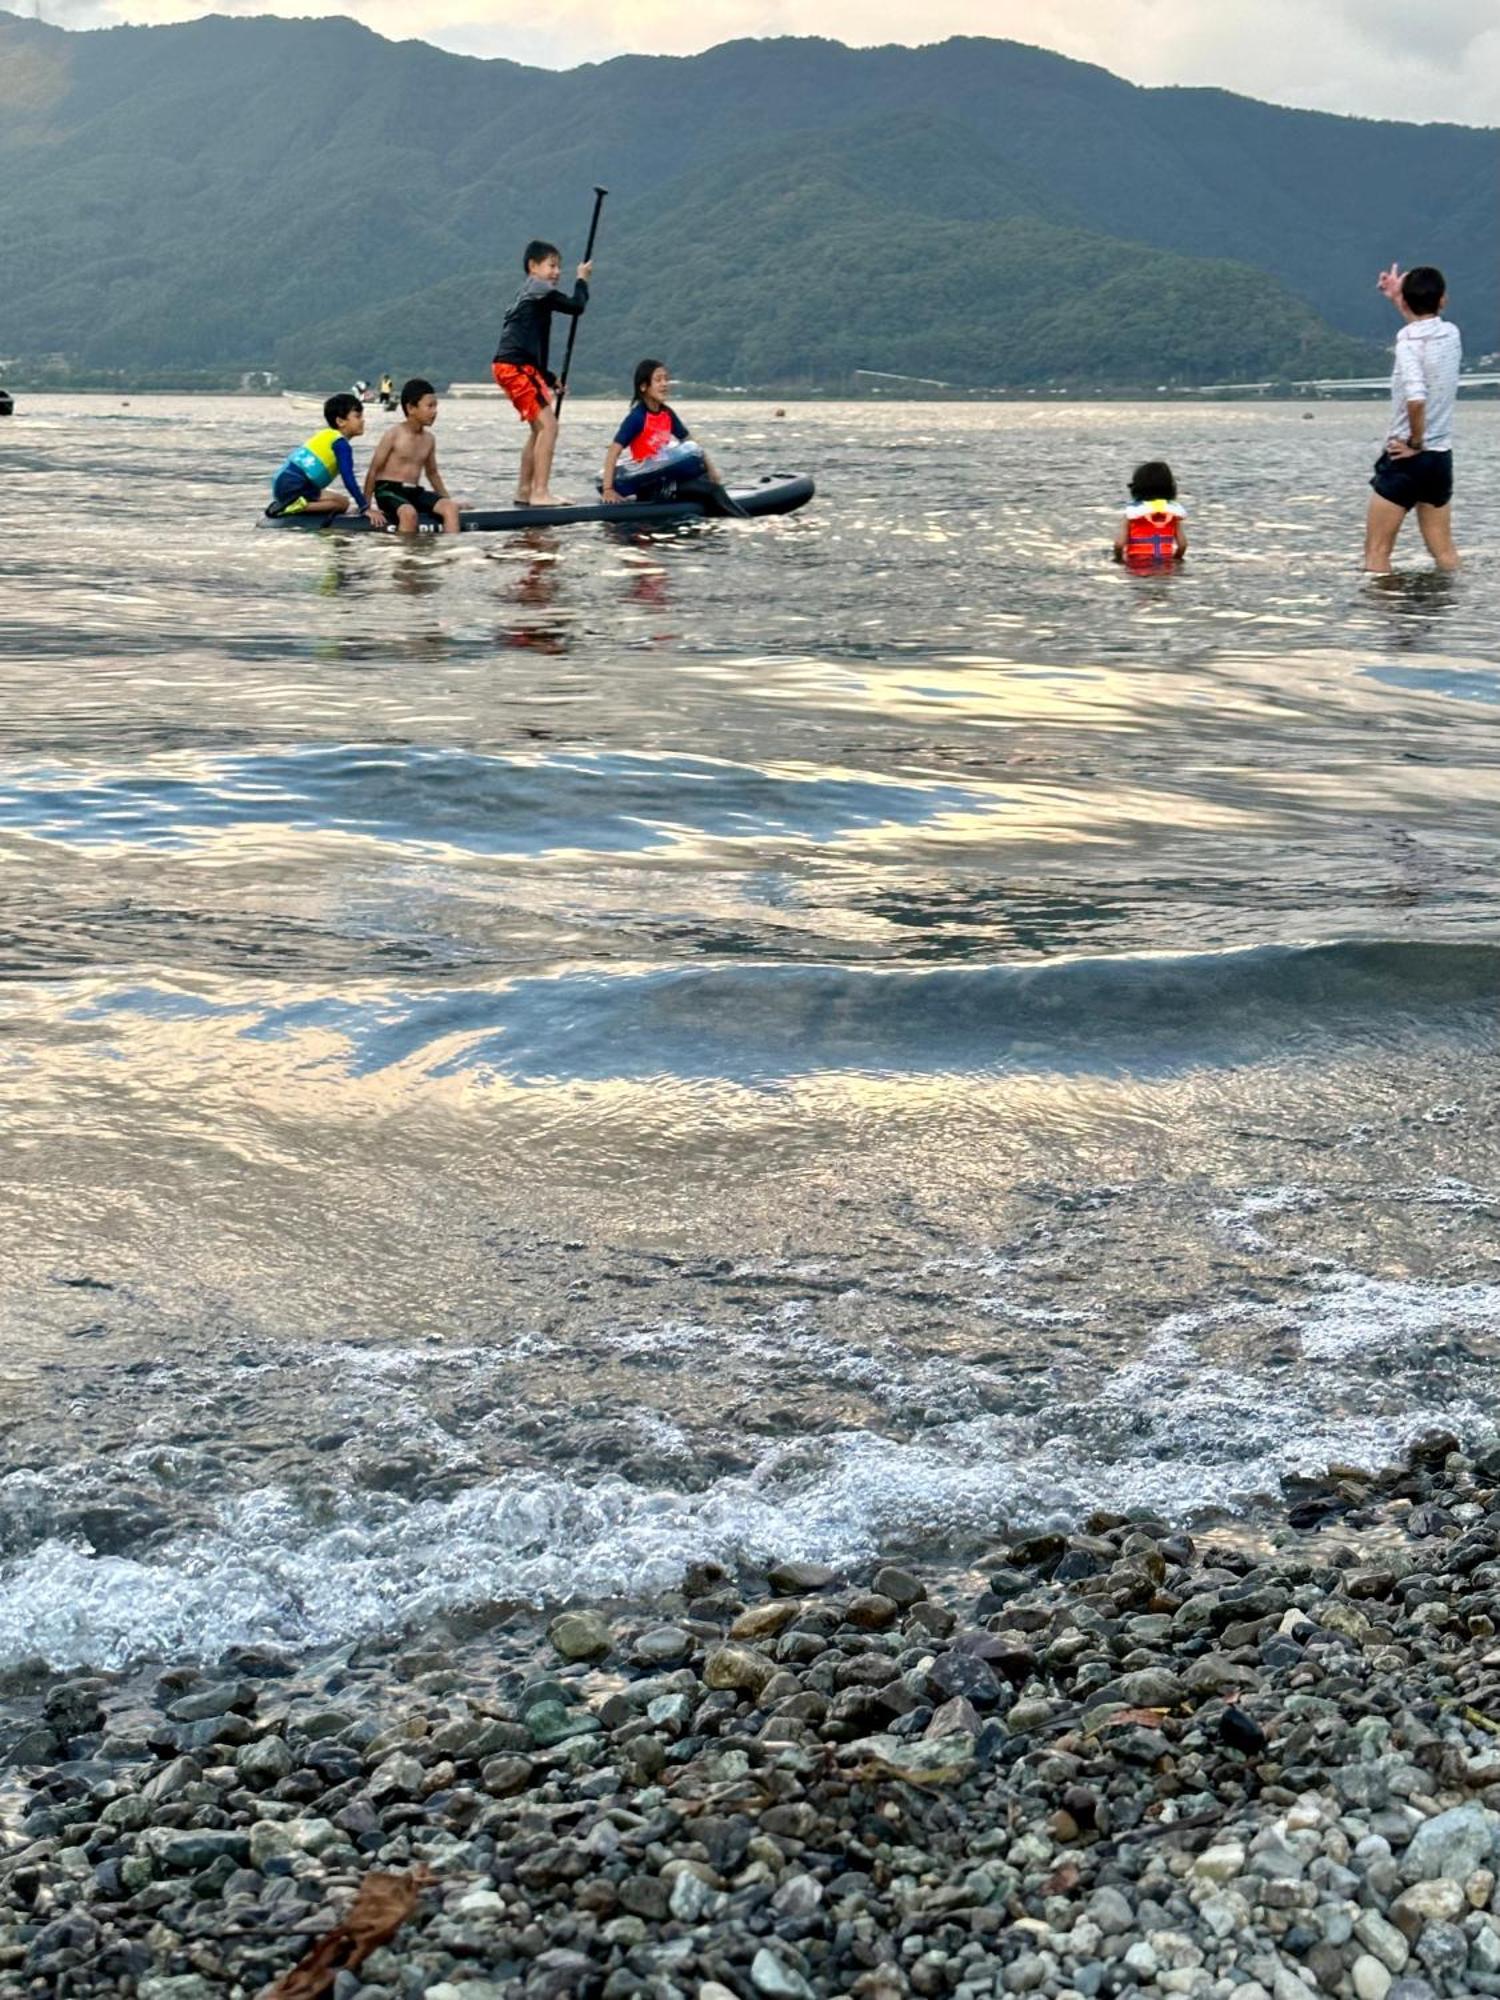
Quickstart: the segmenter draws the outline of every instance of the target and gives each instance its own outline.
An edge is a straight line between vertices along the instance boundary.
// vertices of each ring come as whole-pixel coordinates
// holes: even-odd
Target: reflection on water
[[[30,399],[0,439],[9,520],[0,624],[0,1161],[0,1548],[18,1564],[0,1646],[94,1659],[280,1628],[311,1595],[329,1632],[476,1595],[667,1582],[687,1555],[941,1544],[1122,1492],[1169,1505],[1241,1500],[1295,1460],[1380,1454],[1411,1426],[1492,1409],[1500,848],[1494,410],[1465,409],[1464,573],[1361,580],[1356,557],[1377,409],[919,407],[810,406],[782,425],[751,404],[708,405],[700,426],[739,475],[806,464],[821,494],[804,516],[649,533],[587,527],[411,544],[256,527],[263,478],[295,438],[278,403]],[[1132,576],[1107,559],[1129,467],[1165,449],[1193,518],[1193,557],[1179,574]],[[501,409],[459,402],[444,413],[444,457],[456,490],[495,498],[516,444]],[[187,420],[205,448],[173,521],[157,510],[159,454]],[[571,403],[562,477],[583,492],[614,411]],[[333,1493],[362,1555],[317,1540]]]

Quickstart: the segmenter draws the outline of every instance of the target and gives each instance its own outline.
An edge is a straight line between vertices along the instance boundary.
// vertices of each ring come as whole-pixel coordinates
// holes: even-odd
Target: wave
[[[1096,1507],[1149,1507],[1181,1520],[1274,1493],[1284,1472],[1319,1472],[1333,1460],[1386,1464],[1435,1420],[1432,1412],[1356,1417],[1319,1416],[1292,1392],[1272,1396],[1243,1430],[1243,1379],[1209,1371],[1173,1416],[1175,1429],[1197,1431],[1197,1455],[1163,1458],[1157,1428],[1132,1457],[1093,1456],[1072,1436],[1055,1452],[1025,1441],[1015,1421],[986,1416],[909,1442],[852,1432],[769,1456],[753,1474],[715,1480],[699,1490],[649,1489],[615,1476],[591,1484],[548,1472],[477,1484],[446,1500],[409,1501],[390,1495],[346,1494],[316,1518],[286,1489],[259,1490],[224,1502],[216,1526],[178,1536],[146,1556],[104,1555],[54,1538],[4,1567],[0,1597],[0,1668],[39,1654],[55,1666],[119,1668],[138,1658],[213,1657],[232,1644],[265,1641],[306,1648],[424,1626],[449,1614],[578,1598],[649,1597],[674,1587],[693,1561],[761,1565],[792,1557],[848,1565],[908,1549],[962,1563],[1015,1525],[1073,1525]]]
[[[1500,946],[1379,940],[1300,947],[1266,946],[1200,954],[1096,957],[1007,966],[925,969],[776,963],[555,973],[482,987],[265,1000],[264,993],[238,984],[231,999],[150,984],[94,995],[68,1010],[73,1021],[142,1017],[232,1021],[247,1040],[278,1041],[318,1033],[321,1063],[361,1077],[409,1064],[432,1076],[476,1074],[530,1086],[572,1079],[637,1081],[669,1076],[766,1083],[831,1071],[890,1076],[969,1072],[1124,1072],[1143,1075],[1320,1053],[1351,1041],[1396,1046],[1425,1033],[1493,1042],[1500,999]]]
[[[888,825],[909,829],[943,816],[1002,810],[1005,796],[998,788],[799,765],[793,761],[764,767],[702,757],[591,752],[501,758],[465,750],[373,745],[315,746],[272,753],[148,759],[119,774],[43,766],[10,772],[0,793],[0,824],[51,842],[143,845],[176,850],[201,845],[211,836],[246,827],[368,839],[410,849],[494,856],[571,852],[624,853],[663,847],[687,838],[767,842],[830,839]]]

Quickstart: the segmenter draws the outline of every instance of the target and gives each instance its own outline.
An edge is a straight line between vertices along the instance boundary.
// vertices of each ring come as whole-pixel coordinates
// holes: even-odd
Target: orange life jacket
[[[1160,500],[1150,500],[1133,504],[1127,511],[1125,557],[1129,562],[1160,563],[1174,560],[1177,549],[1177,525],[1185,512],[1177,503]]]

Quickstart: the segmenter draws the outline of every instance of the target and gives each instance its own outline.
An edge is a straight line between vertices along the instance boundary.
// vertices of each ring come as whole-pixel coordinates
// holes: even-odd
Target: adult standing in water
[[[1405,322],[1396,340],[1390,432],[1370,483],[1374,489],[1368,510],[1364,562],[1366,573],[1389,574],[1396,539],[1409,511],[1416,509],[1420,531],[1437,567],[1448,572],[1460,567],[1450,525],[1453,484],[1453,422],[1462,356],[1459,329],[1441,316],[1447,301],[1446,280],[1436,267],[1419,266],[1402,275],[1394,264],[1377,281]]]

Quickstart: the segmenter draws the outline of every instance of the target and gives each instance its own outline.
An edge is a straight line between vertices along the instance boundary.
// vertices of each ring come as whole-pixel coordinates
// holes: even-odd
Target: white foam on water
[[[1326,1204],[1327,1194],[1320,1189],[1295,1185],[1248,1191],[1234,1206],[1210,1210],[1209,1221],[1244,1249],[1260,1250],[1272,1248],[1271,1240],[1255,1225],[1262,1219],[1285,1214],[1316,1212]]]
[[[720,1478],[700,1490],[643,1489],[612,1475],[589,1483],[543,1474],[479,1483],[449,1498],[412,1501],[388,1494],[348,1495],[315,1520],[283,1489],[248,1493],[223,1502],[212,1528],[184,1533],[144,1557],[104,1556],[52,1539],[0,1572],[0,1667],[40,1654],[56,1666],[118,1668],[139,1657],[214,1657],[233,1642],[315,1646],[430,1624],[446,1611],[495,1603],[654,1595],[674,1585],[692,1560],[761,1564],[794,1557],[850,1565],[902,1546],[969,1558],[977,1544],[1018,1524],[1074,1524],[1096,1506],[1148,1506],[1176,1519],[1271,1492],[1285,1471],[1316,1471],[1338,1456],[1385,1463],[1435,1418],[1432,1412],[1355,1419],[1312,1412],[1294,1388],[1258,1400],[1247,1418],[1245,1380],[1231,1371],[1203,1370],[1183,1380],[1180,1353],[1165,1347],[1134,1378],[1133,1425],[1117,1425],[1114,1443],[1091,1453],[1075,1428],[1090,1413],[1063,1408],[1026,1422],[983,1413],[905,1441],[852,1432],[773,1450],[751,1474]]]
[[[1040,1327],[1065,1327],[1097,1323],[1103,1317],[1100,1308],[1081,1310],[1027,1306],[1000,1295],[984,1295],[973,1300],[974,1308],[987,1316],[1004,1319],[1020,1325]]]
[[[1436,1342],[1454,1336],[1485,1339],[1500,1338],[1500,1284],[1477,1282],[1453,1285],[1406,1279],[1387,1279],[1351,1272],[1332,1273],[1323,1290],[1311,1300],[1297,1321],[1302,1350],[1306,1358],[1323,1362],[1380,1354],[1413,1358]]]

